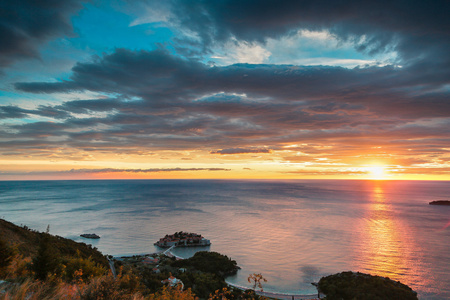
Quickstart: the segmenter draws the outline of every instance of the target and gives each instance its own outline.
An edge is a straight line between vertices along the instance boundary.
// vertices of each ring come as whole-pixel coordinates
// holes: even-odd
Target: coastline
[[[319,299],[316,294],[293,294],[277,292],[262,291],[255,291],[257,295],[269,297],[274,299],[287,300],[299,300],[303,299],[306,300],[310,300]],[[243,286],[242,286],[232,283],[225,279],[225,281],[228,285],[241,290],[247,290],[251,288]]]
[[[310,300],[319,299],[316,294],[294,294],[278,292],[260,291],[255,291],[257,295],[269,297],[274,299],[285,300],[301,300],[299,299]],[[162,252],[165,255],[169,257],[174,257],[177,259],[186,259],[184,258],[176,255],[171,252],[172,249],[176,248],[176,246],[171,246],[170,248]],[[243,286],[236,284],[232,283],[225,278],[225,280],[226,284],[234,288],[236,288],[244,291],[250,289],[249,287]]]
[[[295,294],[279,292],[267,291],[255,291],[258,295],[281,300],[312,300],[319,299],[316,294]],[[174,254],[171,250],[177,247],[176,246],[172,246],[164,251],[152,253],[156,255],[158,254],[162,254],[169,257],[173,257],[179,260],[186,259],[180,256]],[[233,283],[232,283],[225,278],[226,284],[234,288],[239,289],[243,291],[250,289],[251,288]],[[122,257],[114,257],[114,259],[119,259]],[[130,255],[125,257],[131,257]]]

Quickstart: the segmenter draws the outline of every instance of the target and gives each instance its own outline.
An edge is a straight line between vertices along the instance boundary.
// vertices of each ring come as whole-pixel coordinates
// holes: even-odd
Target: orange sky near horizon
[[[188,151],[168,153],[168,152],[155,153],[150,156],[135,156],[131,155],[117,159],[117,155],[111,159],[106,155],[93,156],[90,160],[76,161],[55,158],[51,161],[39,160],[33,157],[22,159],[0,160],[1,173],[0,180],[91,180],[114,179],[334,179],[389,180],[450,180],[450,176],[440,167],[426,165],[420,166],[403,166],[399,164],[395,164],[395,160],[365,157],[359,159],[356,155],[352,157],[337,157],[322,155],[308,155],[289,150],[283,150],[264,153],[226,154],[222,155]]]

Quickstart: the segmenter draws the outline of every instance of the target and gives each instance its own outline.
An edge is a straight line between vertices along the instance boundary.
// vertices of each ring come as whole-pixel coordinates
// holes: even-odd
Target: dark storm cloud
[[[58,119],[64,119],[70,116],[68,113],[52,106],[46,106],[40,105],[36,110],[25,109],[15,106],[10,105],[8,106],[0,106],[0,119],[17,119],[26,118],[30,115],[36,115],[40,116],[53,118]]]
[[[427,57],[448,61],[447,55],[449,47],[450,22],[448,16],[450,9],[450,2],[445,0],[429,2],[423,1],[339,1],[329,0],[307,1],[275,1],[271,0],[251,1],[230,0],[226,1],[183,1],[179,0],[173,6],[173,22],[198,34],[201,40],[207,47],[212,44],[235,38],[239,40],[263,42],[268,38],[276,38],[295,33],[296,30],[305,29],[314,31],[321,30],[328,30],[342,40],[351,40],[355,42],[358,50],[370,53],[375,53],[390,50],[397,50],[404,62],[411,60],[421,60]]]
[[[28,123],[17,125],[11,125],[9,129],[19,130],[22,137],[33,138],[38,138],[64,135],[64,130],[70,129],[70,126],[63,123],[49,122],[31,122],[33,123]]]
[[[12,137],[33,138],[45,137],[64,140],[66,144],[76,148],[85,148],[94,143],[107,148],[114,152],[132,146],[155,150],[159,149],[204,149],[205,144],[211,149],[260,149],[262,145],[275,149],[281,144],[303,141],[312,142],[320,140],[364,147],[357,138],[366,137],[362,140],[375,142],[388,138],[394,140],[407,136],[411,138],[438,138],[448,133],[444,124],[437,122],[434,126],[414,122],[426,118],[450,117],[448,93],[439,78],[433,83],[428,77],[421,81],[409,68],[375,67],[349,69],[323,66],[307,67],[284,65],[259,65],[239,64],[223,67],[209,67],[199,62],[176,57],[163,50],[147,51],[134,51],[119,49],[111,54],[96,58],[93,62],[76,64],[69,80],[51,83],[18,83],[15,88],[35,93],[68,92],[75,90],[114,93],[118,98],[67,101],[54,107],[42,106],[34,110],[6,109],[5,116],[32,114],[62,118],[59,125],[44,122],[9,126],[15,133],[7,132],[3,133],[4,138]],[[74,118],[75,114],[87,114],[85,118]]]
[[[38,50],[39,46],[53,38],[72,34],[72,28],[69,17],[82,8],[81,2],[86,1],[72,0],[57,1],[51,0],[42,0],[38,1],[30,0],[15,0],[13,1],[1,1],[0,6],[0,67],[4,67],[9,65],[13,62],[24,58],[39,57]]]
[[[73,73],[69,81],[47,83],[43,82],[25,83],[15,83],[17,90],[35,93],[69,92],[76,90],[85,90],[117,93],[128,95],[140,96],[153,101],[168,99],[175,101],[180,97],[187,99],[206,93],[223,91],[230,92],[249,92],[255,95],[276,97],[289,100],[296,100],[307,98],[332,96],[339,88],[340,94],[355,92],[349,89],[359,83],[364,85],[368,81],[373,81],[377,85],[387,85],[387,82],[379,82],[379,77],[395,77],[395,71],[391,68],[376,68],[360,70],[350,70],[338,67],[310,67],[238,64],[225,67],[218,67],[210,68],[200,63],[175,57],[162,50],[136,52],[123,49],[119,49],[112,54],[104,56],[101,60],[90,63],[79,63],[72,69]]]
[[[204,81],[206,65],[170,55],[165,50],[145,51],[132,51],[125,49],[117,49],[114,53],[104,56],[91,63],[77,63],[72,70],[73,74],[70,81],[46,83],[41,82],[29,83],[16,83],[16,88],[23,91],[35,93],[48,93],[87,90],[111,93],[119,93],[123,95],[146,97],[151,99],[176,101],[178,97],[189,96],[189,91],[195,88],[198,83]]]
[[[28,110],[23,109],[19,107],[13,106],[0,106],[0,119],[17,118],[24,118],[27,116]]]
[[[15,83],[18,90],[36,93],[68,92],[89,90],[96,92],[116,93],[125,97],[137,97],[144,102],[128,102],[131,107],[141,107],[141,113],[148,112],[151,106],[154,114],[178,113],[190,106],[197,110],[215,110],[224,115],[238,112],[240,107],[250,114],[270,105],[285,102],[302,102],[301,106],[309,114],[324,114],[339,111],[351,113],[368,109],[378,113],[427,117],[450,116],[448,100],[449,93],[444,87],[448,80],[441,78],[429,78],[427,73],[414,73],[411,68],[395,68],[391,66],[348,69],[337,67],[315,66],[265,65],[238,64],[224,67],[209,67],[199,62],[176,57],[163,50],[147,51],[132,51],[120,48],[113,53],[89,63],[79,63],[73,68],[70,80],[49,83],[41,82]],[[90,104],[91,108],[78,108],[78,113],[82,110],[103,111],[115,109],[124,110],[127,106],[122,102],[107,100],[94,100],[90,102],[70,102],[57,109],[77,111],[77,106]],[[241,96],[233,96],[233,99],[223,94],[245,94],[258,100],[264,98],[271,101],[256,101],[252,102],[237,100]],[[320,101],[304,108],[306,101]],[[200,99],[210,94],[219,94],[214,98]]]

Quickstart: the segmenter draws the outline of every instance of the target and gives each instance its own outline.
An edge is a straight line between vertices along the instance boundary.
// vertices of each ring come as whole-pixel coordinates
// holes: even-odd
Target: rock
[[[91,234],[82,234],[79,236],[86,238],[94,239],[98,239],[101,237],[99,236],[98,235],[94,233],[89,233]]]

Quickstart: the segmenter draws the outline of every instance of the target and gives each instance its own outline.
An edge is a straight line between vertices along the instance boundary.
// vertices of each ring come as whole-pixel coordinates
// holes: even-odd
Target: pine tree
[[[49,273],[53,273],[57,272],[58,268],[60,265],[60,261],[57,249],[51,246],[49,233],[45,233],[39,244],[38,252],[36,256],[33,260],[32,270],[34,271],[37,279],[44,280],[46,279]]]

